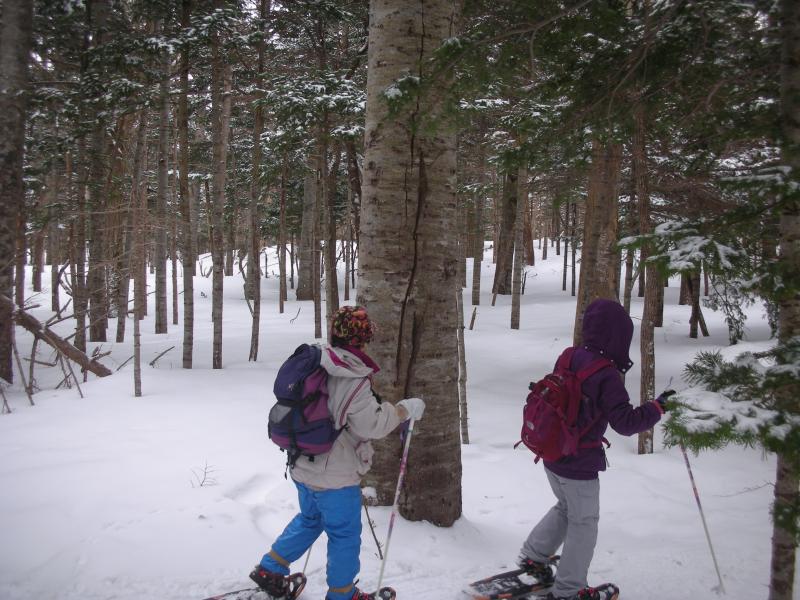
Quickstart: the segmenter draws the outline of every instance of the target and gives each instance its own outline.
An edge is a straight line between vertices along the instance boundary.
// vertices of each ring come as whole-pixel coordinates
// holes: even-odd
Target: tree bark
[[[655,350],[654,329],[658,312],[658,298],[661,279],[658,275],[655,265],[640,261],[640,276],[645,279],[643,312],[640,337],[641,372],[640,389],[640,405],[647,403],[655,397]],[[639,211],[639,230],[641,234],[651,233],[653,229],[649,216],[650,197],[649,192],[649,178],[646,143],[646,117],[644,106],[638,102],[633,111],[634,126],[632,158],[632,168]],[[653,452],[653,429],[639,433],[638,440],[638,454],[649,454]],[[645,256],[649,253],[646,245],[641,252]]]
[[[281,172],[280,185],[279,229],[278,242],[279,276],[279,313],[284,313],[284,303],[288,299],[287,286],[286,259],[287,254],[286,249],[287,240],[286,229],[286,184],[287,158],[284,156]]]
[[[61,248],[62,238],[60,226],[56,218],[55,209],[51,206],[48,210],[50,220],[47,237],[47,244],[48,248],[47,253],[50,266],[50,275],[51,309],[54,312],[59,312],[61,308],[60,303],[60,288],[62,255]],[[53,201],[53,206],[60,201],[60,175],[58,167],[55,163],[51,171],[50,183]]]
[[[486,149],[482,143],[479,147],[478,174],[479,181],[478,192],[474,195],[475,208],[472,287],[471,303],[474,307],[480,305],[481,273],[484,250],[484,211],[487,182],[486,181]],[[486,126],[482,119],[481,124],[481,132],[485,131]]]
[[[223,216],[225,201],[225,188],[228,146],[229,124],[231,109],[231,66],[226,64],[218,31],[212,34],[212,79],[211,88],[212,107],[211,111],[213,156],[212,173],[213,192],[211,202],[211,217],[210,230],[213,275],[212,284],[212,314],[213,330],[212,353],[212,369],[222,369],[222,332],[224,273],[224,227]],[[214,0],[214,9],[222,9],[225,4],[224,0]]]
[[[0,7],[0,199],[0,257],[0,294],[13,297],[14,262],[9,258],[15,256],[15,232],[17,220],[24,204],[23,162],[25,146],[24,140],[27,104],[29,50],[32,38],[32,0],[21,0],[13,2],[4,2]],[[14,329],[11,317],[13,305],[0,307],[0,377],[13,383],[13,341]]]
[[[380,327],[369,349],[382,368],[375,381],[382,396],[392,402],[411,395],[424,398],[427,405],[425,419],[421,421],[411,446],[405,483],[400,500],[400,513],[409,520],[427,520],[439,526],[451,526],[461,514],[461,472],[457,375],[458,371],[456,317],[452,300],[459,287],[457,236],[455,136],[443,118],[441,106],[434,95],[448,83],[439,80],[428,95],[408,101],[390,114],[384,91],[403,75],[426,77],[427,58],[446,38],[456,35],[454,4],[443,0],[421,3],[416,0],[371,0],[370,7],[369,53],[360,257],[359,304],[365,305]],[[392,435],[378,445],[374,465],[364,482],[376,488],[378,504],[391,504],[396,483],[398,440]]]
[[[501,198],[500,219],[498,235],[498,243],[497,264],[493,286],[493,294],[507,295],[511,293],[512,281],[513,253],[515,222],[517,211],[517,173],[513,172],[504,175],[503,192]]]
[[[782,44],[781,69],[781,159],[790,169],[788,176],[794,189],[785,200],[779,227],[780,250],[779,257],[782,272],[793,275],[789,293],[779,296],[778,337],[780,342],[786,344],[800,335],[800,294],[796,275],[800,272],[800,200],[796,191],[800,177],[800,4],[793,0],[780,0],[780,31]],[[795,597],[794,586],[797,544],[792,528],[798,525],[797,509],[800,504],[800,475],[796,455],[778,453],[773,512],[773,526],[769,600],[790,600]],[[780,407],[793,415],[800,415],[800,399],[795,386],[787,386],[779,395]]]
[[[188,125],[189,119],[189,83],[190,51],[187,46],[181,51],[180,68],[180,93],[178,99],[178,111],[177,120],[179,151],[179,177],[178,181],[180,201],[179,241],[181,254],[183,291],[183,322],[182,367],[191,370],[193,362],[194,304],[193,278],[194,274],[195,252],[193,241],[192,198],[189,183],[189,158],[190,154]],[[185,31],[191,25],[192,0],[181,0],[181,26]]]
[[[89,333],[91,341],[105,342],[107,338],[108,297],[106,267],[105,237],[108,233],[106,212],[107,202],[104,192],[104,183],[106,179],[107,163],[106,158],[108,142],[104,113],[104,102],[95,97],[91,107],[92,113],[89,117],[92,127],[89,137],[89,154],[83,158],[88,158],[87,207],[89,212],[86,217],[89,228],[87,234],[88,268],[86,281],[89,304]],[[90,0],[87,4],[87,24],[92,33],[91,47],[95,49],[104,45],[108,36],[107,27],[109,8],[107,0]],[[102,71],[92,76],[102,76]]]
[[[617,143],[603,144],[596,140],[592,144],[592,162],[585,214],[580,275],[578,285],[578,296],[574,334],[574,345],[580,345],[582,338],[582,322],[585,309],[596,298],[618,299],[618,291],[613,284],[617,278],[615,274],[618,270],[618,253],[616,249],[617,234],[618,192],[621,158],[621,145]]]
[[[325,212],[324,216],[325,236],[325,258],[326,322],[330,322],[331,316],[339,307],[338,276],[336,267],[337,263],[337,233],[335,215],[335,183],[340,161],[340,152],[338,145],[334,144],[333,151],[334,156],[332,166],[328,172],[326,157],[324,164],[323,181],[325,182],[323,198]]]
[[[127,209],[125,213],[125,226],[123,234],[123,248],[119,262],[119,280],[117,290],[117,322],[116,341],[120,343],[124,342],[126,325],[129,309],[130,281],[134,271],[134,243],[142,243],[137,237],[136,224],[138,224],[136,213],[139,209],[139,200],[140,184],[144,167],[146,148],[147,110],[142,110],[139,117],[133,163],[130,194]]]
[[[460,424],[461,444],[470,444],[469,439],[467,389],[467,370],[464,329],[463,295],[461,289],[456,289],[457,337],[459,364],[458,390],[459,394]]]
[[[170,118],[169,93],[168,85],[169,81],[170,61],[165,51],[161,60],[161,77],[159,83],[159,93],[158,97],[159,109],[157,158],[157,184],[155,242],[154,260],[156,273],[155,282],[155,315],[154,334],[168,333],[167,290],[167,208],[168,186],[168,166],[169,146],[168,133]],[[158,19],[156,26],[156,34],[163,33],[163,19]]]
[[[517,202],[514,235],[512,292],[511,320],[510,327],[518,330],[520,326],[520,314],[522,279],[523,270],[526,262],[523,241],[524,214],[527,209],[528,190],[527,185],[527,167],[520,167],[517,176]]]
[[[249,361],[256,361],[258,357],[261,303],[261,281],[260,262],[261,238],[259,214],[259,203],[261,196],[260,174],[262,157],[261,136],[264,126],[263,108],[260,104],[254,107],[253,144],[249,217],[250,215],[250,245],[247,269],[247,283],[250,288],[248,295],[252,301],[251,339],[249,355]],[[260,89],[263,84],[263,73],[265,66],[266,37],[265,28],[270,4],[268,0],[259,0],[259,29],[262,35],[257,43],[257,74],[255,80],[255,89]]]
[[[316,166],[313,159],[309,157],[308,169],[304,178],[302,212],[300,237],[297,250],[298,268],[296,294],[296,300],[314,300],[314,271],[313,262],[315,258],[314,247],[315,243],[316,203],[316,185],[317,181],[315,176]]]

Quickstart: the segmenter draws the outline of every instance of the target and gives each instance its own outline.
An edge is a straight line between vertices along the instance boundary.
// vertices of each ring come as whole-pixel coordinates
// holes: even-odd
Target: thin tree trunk
[[[159,86],[159,99],[158,148],[157,152],[158,158],[156,216],[155,239],[155,251],[154,260],[156,272],[155,283],[155,334],[168,333],[167,302],[167,213],[169,140],[168,135],[170,119],[169,93],[168,84],[170,64],[167,56],[162,59],[162,71]],[[159,20],[155,32],[160,33],[163,29],[163,20]]]
[[[145,159],[146,147],[147,111],[141,110],[137,130],[132,171],[130,195],[126,212],[123,248],[119,262],[119,282],[117,290],[117,322],[116,341],[120,343],[124,342],[127,318],[129,314],[129,300],[131,275],[136,271],[135,255],[133,248],[135,243],[141,243],[138,230],[139,222],[137,215],[139,208],[139,197],[141,182]]]
[[[352,220],[351,216],[352,206],[352,188],[348,179],[345,228],[344,253],[345,266],[344,277],[344,302],[350,301],[350,272],[352,268],[352,263],[351,259],[352,251]]]
[[[190,153],[188,125],[189,117],[189,105],[188,101],[189,87],[190,51],[188,47],[181,52],[180,67],[180,93],[178,99],[178,112],[177,119],[179,154],[178,158],[180,209],[179,240],[182,262],[183,310],[182,368],[191,369],[193,361],[194,308],[193,278],[195,270],[195,249],[193,241],[192,196],[189,183],[189,157]],[[181,0],[181,29],[186,30],[191,24],[192,0]]]
[[[550,222],[548,218],[547,211],[548,203],[543,203],[541,219],[540,220],[542,224],[542,239],[540,240],[541,244],[542,252],[541,260],[547,260],[548,256],[548,231]]]
[[[463,294],[459,288],[456,292],[457,330],[457,336],[459,364],[459,376],[458,380],[459,400],[461,444],[469,444],[467,388],[467,369],[465,343],[464,332],[465,334],[463,304]]]
[[[24,306],[25,300],[25,287],[26,273],[25,269],[27,254],[27,208],[23,202],[17,215],[17,221],[15,229],[16,237],[14,258],[15,268],[14,282],[16,303],[20,306]]]
[[[481,278],[482,272],[482,263],[484,251],[484,229],[483,225],[484,213],[484,186],[480,186],[480,190],[475,196],[475,223],[473,256],[472,289],[471,302],[474,307],[480,305]]]
[[[339,307],[338,277],[337,270],[337,233],[335,215],[335,181],[340,162],[340,153],[338,145],[334,145],[333,151],[334,157],[331,171],[327,171],[327,159],[325,159],[324,186],[323,198],[325,207],[325,269],[326,291],[326,322],[330,322],[331,316]]]
[[[37,292],[42,292],[42,273],[44,269],[44,247],[45,229],[41,228],[34,234],[33,238],[31,258],[32,272],[32,291]],[[38,210],[41,211],[44,209],[46,195],[51,192],[46,188],[39,193]]]
[[[74,312],[75,318],[75,330],[74,345],[82,351],[86,352],[86,311],[88,304],[86,282],[86,221],[87,217],[86,192],[87,171],[85,167],[86,161],[86,146],[85,139],[78,139],[77,164],[78,173],[75,200],[75,205],[77,210],[72,261],[75,266],[75,276],[72,283]]]
[[[691,271],[687,280],[688,289],[690,297],[691,308],[690,325],[690,338],[696,339],[698,336],[698,330],[701,317],[700,298],[700,270]]]
[[[576,297],[576,269],[577,239],[578,241],[577,233],[578,223],[577,202],[572,202],[572,218],[571,241],[571,296]]]
[[[50,221],[48,235],[48,255],[50,266],[51,310],[54,312],[60,312],[60,286],[62,255],[61,248],[62,238],[60,225],[57,221],[55,210],[51,205],[49,212]],[[60,203],[60,175],[57,167],[54,163],[51,173],[51,184],[53,204]]]
[[[568,256],[569,252],[569,238],[568,231],[570,223],[570,203],[568,199],[565,205],[564,234],[564,243],[563,262],[562,285],[562,291],[567,291]]]
[[[213,269],[212,292],[212,316],[213,330],[212,353],[212,369],[222,369],[222,332],[224,272],[224,229],[223,214],[225,202],[225,189],[228,145],[229,123],[231,111],[230,89],[231,85],[231,68],[224,60],[219,34],[215,32],[212,37],[212,108],[211,113],[213,154],[212,172],[213,194],[211,201],[211,217],[210,232]],[[224,0],[214,0],[214,9],[223,9]]]
[[[654,329],[657,316],[658,297],[661,280],[654,265],[640,261],[640,278],[645,277],[644,304],[640,338],[641,369],[640,406],[655,398],[655,350]],[[632,167],[635,189],[639,210],[639,230],[642,235],[652,232],[652,224],[649,217],[649,179],[646,140],[646,118],[644,106],[638,102],[633,111],[634,125],[632,159]],[[638,454],[649,454],[653,452],[653,429],[639,433],[638,440]],[[648,255],[646,245],[642,250],[642,256]]]
[[[520,309],[522,290],[522,275],[526,261],[523,243],[524,214],[527,209],[528,190],[527,185],[527,169],[522,165],[518,170],[517,181],[517,201],[514,234],[514,255],[512,290],[511,321],[510,325],[511,329],[520,329]]]
[[[251,340],[249,356],[249,361],[256,361],[258,357],[260,322],[261,300],[260,251],[261,247],[260,240],[259,200],[261,196],[260,175],[262,157],[261,136],[264,125],[263,107],[259,104],[254,109],[253,141],[251,194],[249,211],[250,221],[250,249],[249,253],[247,282],[250,287],[249,296],[252,301],[252,313]],[[255,88],[260,89],[263,84],[263,73],[265,66],[265,33],[266,21],[270,7],[270,0],[259,0],[259,28],[261,35],[257,44],[257,74],[255,80]],[[283,300],[281,287],[279,294],[281,294],[280,304]],[[281,206],[281,219],[283,219],[283,206]]]
[[[315,234],[314,236],[316,218],[315,214],[316,188],[315,165],[313,159],[309,157],[307,171],[304,179],[302,213],[299,246],[297,250],[297,259],[299,264],[296,293],[296,300],[314,300],[314,271],[313,262],[316,257],[314,252]]]
[[[313,219],[313,242],[312,246],[313,272],[312,286],[313,290],[314,312],[314,334],[316,339],[322,338],[322,317],[321,310],[322,300],[321,293],[322,263],[323,255],[321,247],[321,234],[323,230],[321,220],[323,213],[323,200],[325,193],[324,178],[325,170],[323,166],[327,163],[326,149],[318,146],[317,150],[316,161],[315,187]]]
[[[279,313],[283,314],[285,301],[288,299],[287,288],[286,259],[286,246],[287,242],[286,233],[286,184],[287,158],[284,156],[281,172],[280,187],[280,205],[278,245],[279,275]]]
[[[515,222],[517,211],[517,173],[507,173],[504,178],[499,236],[499,247],[497,264],[492,293],[506,295],[511,293],[512,283],[513,251],[515,228]]]

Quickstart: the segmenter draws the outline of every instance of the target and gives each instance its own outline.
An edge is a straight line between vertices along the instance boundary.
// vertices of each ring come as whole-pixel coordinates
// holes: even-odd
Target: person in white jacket
[[[312,458],[300,456],[289,472],[298,490],[300,511],[287,526],[249,576],[274,600],[292,597],[288,577],[290,564],[301,557],[324,530],[328,538],[327,559],[327,600],[370,600],[372,596],[361,591],[353,584],[360,567],[359,557],[361,542],[361,477],[370,469],[373,452],[371,440],[383,438],[408,418],[421,419],[425,406],[423,400],[416,398],[403,399],[395,405],[383,402],[372,392],[371,378],[380,368],[366,353],[364,348],[372,339],[374,328],[365,309],[359,306],[344,306],[333,315],[331,325],[331,345],[322,346],[321,365],[328,373],[329,410],[341,432],[330,451]]]

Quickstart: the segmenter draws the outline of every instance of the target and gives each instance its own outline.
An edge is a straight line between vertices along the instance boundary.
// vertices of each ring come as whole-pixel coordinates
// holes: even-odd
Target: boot
[[[552,566],[539,562],[535,561],[523,555],[521,555],[518,560],[518,566],[525,571],[526,574],[536,578],[538,582],[544,585],[551,585],[554,581],[554,576]]]
[[[302,572],[287,576],[267,570],[259,565],[257,565],[249,576],[260,588],[274,600],[292,600],[299,595],[305,585],[306,579]]]

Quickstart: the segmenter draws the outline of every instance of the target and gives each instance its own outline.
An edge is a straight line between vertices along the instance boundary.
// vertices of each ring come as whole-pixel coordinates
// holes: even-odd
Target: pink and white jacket
[[[294,480],[315,489],[335,489],[360,484],[361,477],[370,470],[374,452],[370,440],[383,438],[396,428],[401,421],[394,406],[388,403],[380,403],[372,392],[370,377],[380,369],[362,350],[350,347],[345,348],[322,345],[321,365],[328,373],[329,410],[336,421],[336,428],[344,428],[329,452],[315,457],[313,461],[302,455],[291,470],[291,475]]]

